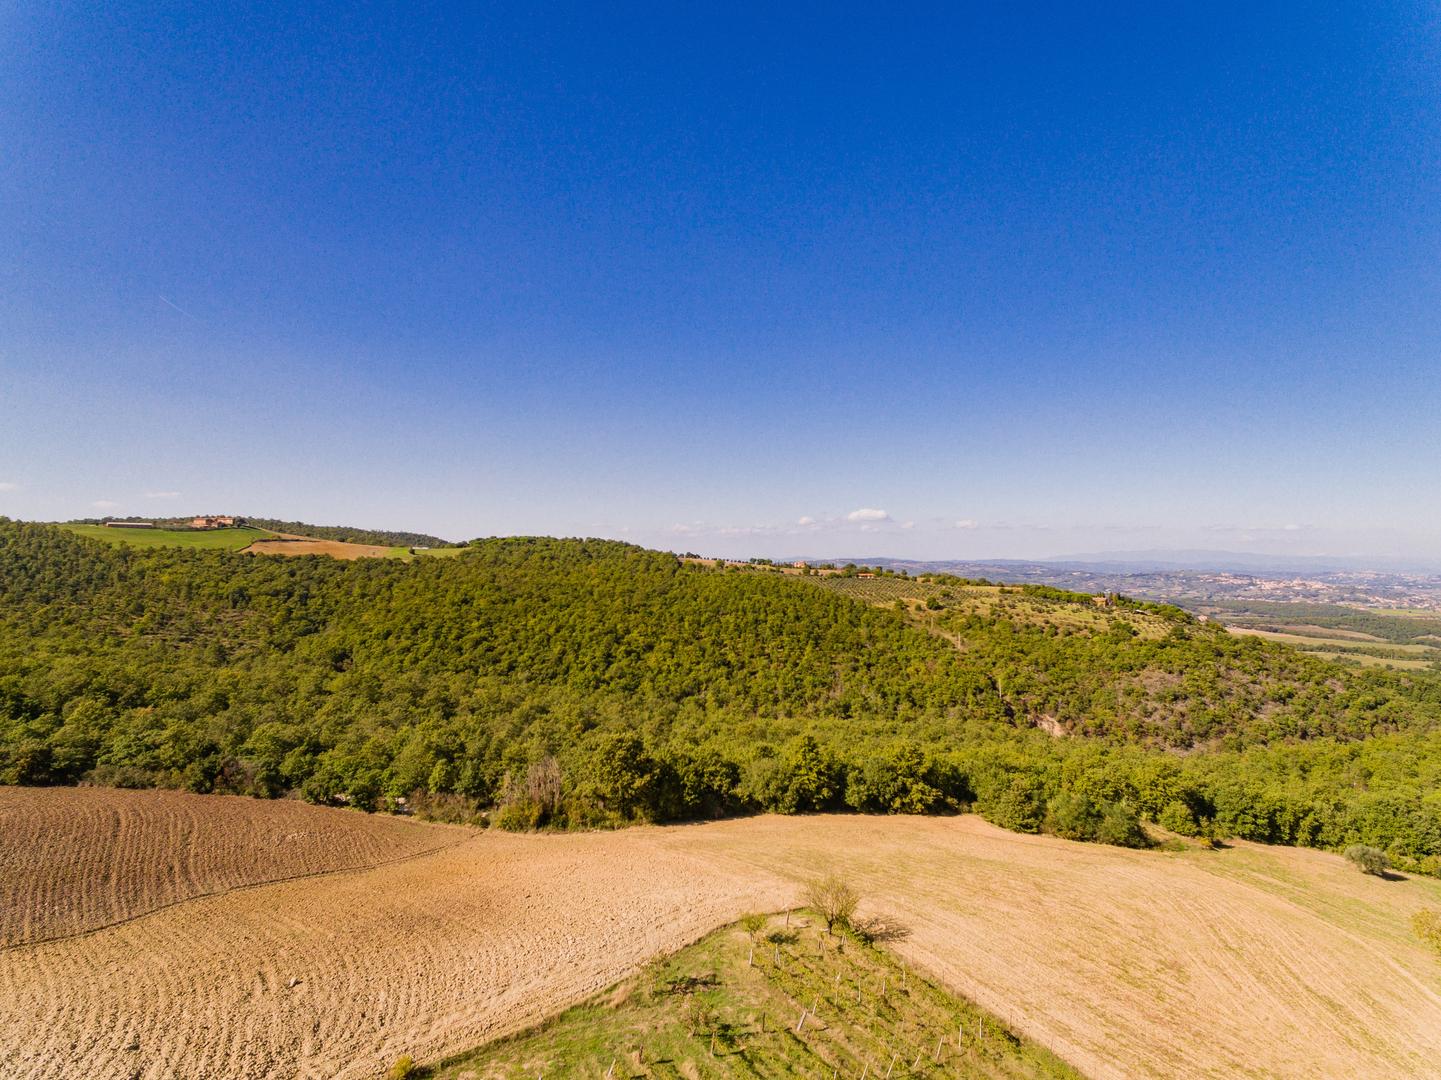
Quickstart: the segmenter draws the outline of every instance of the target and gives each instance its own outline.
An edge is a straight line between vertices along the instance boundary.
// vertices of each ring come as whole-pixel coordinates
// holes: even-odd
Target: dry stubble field
[[[176,812],[197,813],[188,799],[167,793],[3,790],[0,805],[20,841],[0,843],[0,880],[26,879],[44,860],[35,849],[105,847],[107,834],[65,801],[114,799],[137,817],[127,856],[89,855],[86,869],[44,889],[12,889],[5,902],[46,904],[48,915],[5,913],[6,927],[90,928],[56,940],[14,944],[0,952],[0,1075],[20,1077],[368,1077],[405,1052],[427,1060],[527,1026],[611,983],[655,953],[681,946],[749,908],[778,908],[796,901],[796,881],[824,866],[839,866],[862,886],[869,910],[899,919],[912,934],[896,947],[908,958],[1096,1076],[1441,1076],[1441,965],[1412,939],[1405,922],[1418,906],[1441,906],[1441,883],[1366,879],[1332,855],[1240,844],[1225,852],[1146,853],[1007,834],[975,818],[772,817],[604,834],[529,836],[474,833],[283,803],[206,799],[229,818],[226,845],[204,873],[175,874],[164,854]],[[308,864],[308,877],[252,886],[278,876],[274,837],[304,830],[376,833],[374,853],[393,861],[366,870]],[[206,888],[140,885],[145,876],[210,883]],[[299,815],[272,827],[271,815]]]
[[[285,536],[279,539],[255,541],[243,549],[244,553],[296,556],[303,555],[323,555],[342,560],[353,560],[363,558],[384,558],[392,556],[395,549],[386,546],[357,544],[345,542]]]

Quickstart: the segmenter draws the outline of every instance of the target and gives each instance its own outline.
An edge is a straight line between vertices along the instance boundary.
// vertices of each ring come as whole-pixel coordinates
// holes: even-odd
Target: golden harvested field
[[[368,819],[373,825],[436,833],[439,850],[372,869],[335,873],[200,897],[92,933],[0,950],[0,1075],[8,1077],[372,1077],[404,1052],[427,1061],[534,1023],[614,982],[652,955],[688,943],[747,909],[794,904],[799,880],[823,866],[838,866],[861,886],[868,911],[893,916],[912,931],[895,949],[1094,1076],[1441,1076],[1441,964],[1412,939],[1406,920],[1419,906],[1441,906],[1441,882],[1367,879],[1333,855],[1242,844],[1223,852],[1136,852],[1005,833],[975,819],[829,817],[740,819],[703,825],[550,836],[471,833],[454,845],[455,830]],[[85,792],[11,791],[5,793],[13,822],[25,819],[27,799],[50,820],[46,844],[80,846],[48,800]],[[27,873],[28,845],[8,844],[0,877]],[[256,801],[248,811],[260,820],[292,807]],[[174,799],[160,793],[111,793],[128,798]],[[135,844],[135,851],[162,851],[158,841]],[[164,859],[145,863],[164,876]]]
[[[244,553],[296,556],[303,555],[324,555],[343,560],[353,560],[363,558],[382,558],[391,557],[397,553],[404,554],[406,549],[375,545],[367,545],[336,541],[286,537],[281,539],[255,541],[243,549]]]

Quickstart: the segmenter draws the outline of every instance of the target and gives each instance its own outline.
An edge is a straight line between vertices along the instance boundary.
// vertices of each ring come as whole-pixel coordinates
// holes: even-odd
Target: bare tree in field
[[[563,792],[563,779],[559,764],[553,755],[548,755],[541,760],[532,764],[528,770],[525,782],[526,792],[531,801],[547,810],[552,812],[559,807]]]
[[[824,876],[808,882],[804,889],[803,898],[806,905],[814,910],[825,919],[828,931],[834,933],[837,926],[849,926],[859,902],[859,895],[851,885],[832,871]]]

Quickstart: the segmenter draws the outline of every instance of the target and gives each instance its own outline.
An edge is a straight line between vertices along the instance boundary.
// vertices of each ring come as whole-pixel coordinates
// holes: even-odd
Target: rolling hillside
[[[949,812],[969,806],[1008,828],[1143,845],[1142,818],[1179,832],[1333,846],[1360,841],[1388,849],[1403,866],[1435,869],[1441,849],[1441,808],[1432,796],[1441,767],[1441,683],[1430,672],[1357,671],[1257,638],[1240,638],[1175,609],[1034,587],[1000,587],[943,579],[819,577],[683,564],[670,555],[612,542],[523,538],[476,542],[455,559],[265,560],[219,551],[98,545],[58,528],[2,523],[0,543],[0,779],[30,784],[92,782],[264,795],[295,791],[312,800],[383,808],[402,798],[443,819],[485,815],[506,827],[578,826],[769,811]]]

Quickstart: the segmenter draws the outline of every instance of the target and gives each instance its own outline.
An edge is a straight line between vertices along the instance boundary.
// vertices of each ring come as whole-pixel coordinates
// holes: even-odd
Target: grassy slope
[[[453,1080],[496,1080],[537,1076],[596,1077],[683,1077],[693,1080],[735,1077],[855,1077],[863,1074],[899,1077],[1073,1077],[1079,1075],[1044,1048],[1018,1037],[994,1018],[909,971],[885,950],[848,937],[830,937],[813,916],[774,917],[755,943],[739,927],[731,926],[672,956],[652,963],[643,972],[536,1030],[484,1047],[424,1071],[420,1075]]]
[[[115,544],[128,544],[139,547],[160,547],[171,546],[225,550],[239,550],[258,540],[265,539],[273,534],[265,530],[248,527],[225,528],[210,530],[132,529],[76,524],[61,526],[78,535]]]

